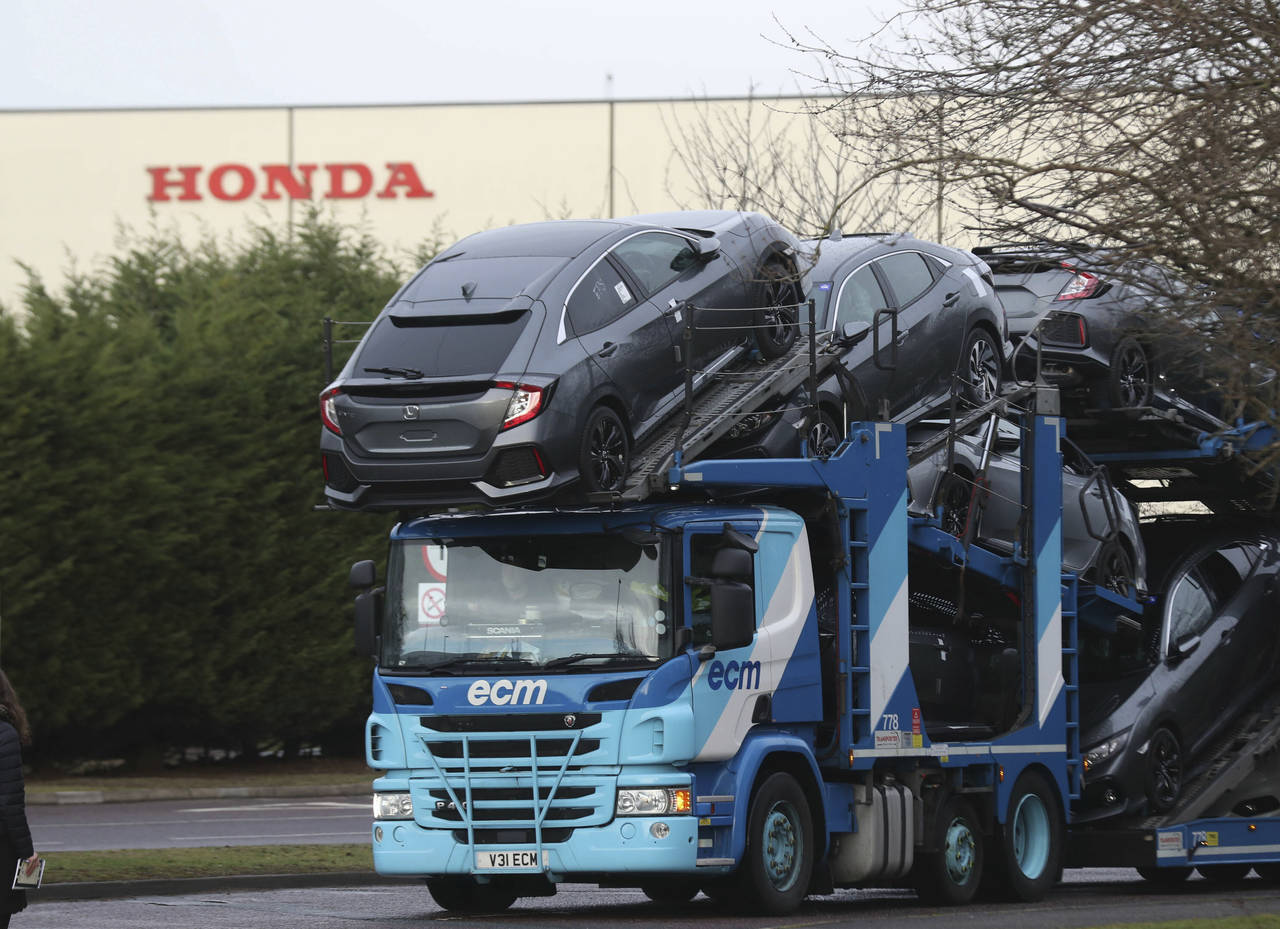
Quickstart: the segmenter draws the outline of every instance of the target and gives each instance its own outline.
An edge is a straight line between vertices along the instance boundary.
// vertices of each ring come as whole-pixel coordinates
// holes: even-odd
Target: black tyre
[[[791,775],[780,772],[768,776],[759,787],[751,803],[744,855],[738,871],[737,889],[740,901],[753,912],[771,915],[784,915],[797,909],[807,892],[813,868],[813,837],[809,805],[803,791]]]
[[[794,344],[798,335],[798,305],[802,299],[799,286],[793,274],[783,266],[775,262],[767,265],[762,269],[759,302],[761,308],[755,315],[757,348],[766,359],[776,358],[786,353]]]
[[[816,418],[807,435],[808,453],[810,457],[826,457],[837,448],[842,440],[842,433],[835,419],[826,410],[819,410]]]
[[[980,823],[970,804],[959,797],[953,796],[943,803],[936,814],[938,850],[917,855],[912,872],[912,880],[921,899],[933,905],[960,905],[972,900],[982,881],[985,851]]]
[[[1151,738],[1148,751],[1148,765],[1145,783],[1145,789],[1150,810],[1155,813],[1165,813],[1173,810],[1179,799],[1182,786],[1182,760],[1179,740],[1171,730],[1162,727],[1155,732]]]
[[[659,882],[641,884],[641,891],[653,902],[665,905],[674,906],[685,904],[694,898],[699,891],[699,884],[696,880],[673,878]]]
[[[1253,868],[1250,864],[1231,863],[1227,864],[1200,865],[1196,867],[1197,872],[1206,880],[1214,883],[1226,885],[1241,883],[1246,879]]]
[[[1109,402],[1115,408],[1128,408],[1145,406],[1150,402],[1154,383],[1154,369],[1141,342],[1130,336],[1125,336],[1116,345],[1111,355],[1107,385]]]
[[[963,540],[967,531],[973,487],[972,479],[958,472],[949,472],[942,477],[938,495],[939,518],[942,530]]]
[[[495,882],[482,885],[470,877],[442,877],[426,879],[426,884],[431,895],[438,905],[449,911],[466,914],[480,914],[501,912],[509,908],[517,898],[515,893]]]
[[[599,406],[590,413],[583,432],[579,461],[580,476],[585,492],[615,492],[623,489],[630,466],[630,447],[627,432],[619,416],[611,408]]]
[[[1124,546],[1117,539],[1104,544],[1098,553],[1095,570],[1096,583],[1100,586],[1128,598],[1133,598],[1137,596],[1136,571],[1132,557]]]
[[[1002,353],[994,337],[985,328],[975,327],[969,334],[966,340],[959,373],[964,385],[964,396],[973,403],[985,403],[999,395],[1002,382]]]
[[[1193,871],[1191,867],[1138,867],[1137,871],[1144,880],[1154,884],[1167,887],[1181,884],[1186,881]]]
[[[996,885],[1004,897],[1024,902],[1034,902],[1043,898],[1057,881],[1062,868],[1065,839],[1065,828],[1057,791],[1049,779],[1038,771],[1026,771],[1018,779],[1010,796],[1005,823],[997,828],[993,843],[997,859],[993,864]]]

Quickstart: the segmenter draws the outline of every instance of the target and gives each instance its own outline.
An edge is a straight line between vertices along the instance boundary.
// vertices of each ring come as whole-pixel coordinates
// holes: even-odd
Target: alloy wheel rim
[[[798,816],[793,805],[781,800],[771,808],[765,818],[763,834],[763,862],[766,875],[772,886],[779,892],[787,892],[797,880],[801,859],[799,846],[800,834],[797,824]]]
[[[1127,348],[1120,359],[1119,370],[1119,379],[1121,398],[1126,407],[1135,407],[1146,401],[1149,391],[1149,378],[1145,354],[1139,346],[1134,345]]]
[[[968,361],[969,382],[977,390],[981,402],[995,398],[998,382],[998,366],[993,346],[984,338],[977,338],[970,349]]]
[[[1165,806],[1169,806],[1176,800],[1180,787],[1180,759],[1177,747],[1169,736],[1165,736],[1152,748],[1154,771],[1153,779],[1155,799]]]
[[[590,456],[597,485],[604,490],[613,490],[624,477],[625,439],[616,423],[608,419],[602,419],[593,430],[590,452]]]
[[[821,454],[838,443],[835,431],[826,421],[819,417],[810,430],[809,437],[809,455],[816,455]]]

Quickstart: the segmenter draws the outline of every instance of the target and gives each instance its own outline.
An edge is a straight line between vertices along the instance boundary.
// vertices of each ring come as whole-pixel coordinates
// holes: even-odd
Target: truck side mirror
[[[350,586],[359,590],[366,590],[374,585],[376,578],[376,570],[375,563],[371,560],[363,560],[353,564],[350,570],[349,581]]]
[[[354,606],[354,626],[355,650],[357,655],[377,658],[379,650],[379,620],[383,590],[379,588],[365,590],[356,596]],[[367,562],[371,567],[373,562]]]
[[[754,592],[750,585],[737,581],[716,579],[711,586],[711,612],[712,644],[719,650],[738,648],[751,644],[755,630],[755,613]]]

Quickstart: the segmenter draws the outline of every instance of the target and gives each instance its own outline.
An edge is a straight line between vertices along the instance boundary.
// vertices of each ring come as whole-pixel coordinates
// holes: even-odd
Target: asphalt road
[[[520,900],[510,911],[490,917],[460,917],[442,913],[419,884],[252,891],[73,902],[37,901],[13,921],[14,929],[185,929],[189,927],[216,929],[302,929],[350,929],[354,926],[395,929],[425,921],[446,920],[454,925],[502,927],[506,929],[593,929],[608,922],[631,929],[691,929],[695,926],[731,929],[866,929],[920,929],[932,925],[971,925],[991,929],[1076,929],[1118,923],[1280,913],[1280,888],[1254,877],[1235,888],[1220,888],[1194,878],[1176,891],[1159,891],[1136,879],[1133,870],[1076,870],[1042,902],[1032,905],[990,904],[943,910],[921,906],[910,891],[848,891],[808,901],[797,914],[776,918],[726,914],[702,896],[680,910],[650,904],[637,890],[599,890],[591,885],[564,885],[555,897]]]
[[[368,799],[338,797],[323,799],[295,799],[188,800],[76,805],[35,805],[26,807],[36,848],[43,852],[109,849],[288,844],[327,844],[370,841],[371,808]]]

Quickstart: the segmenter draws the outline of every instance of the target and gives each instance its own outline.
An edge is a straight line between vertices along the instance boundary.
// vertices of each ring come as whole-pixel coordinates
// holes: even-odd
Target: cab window
[[[613,254],[639,282],[646,295],[654,294],[675,280],[696,261],[697,255],[689,241],[678,236],[662,233],[648,233],[636,236],[620,244],[613,250]]]
[[[710,585],[700,582],[688,583],[690,624],[692,631],[692,643],[694,647],[710,643],[712,638]],[[701,533],[691,536],[689,544],[689,576],[697,578],[710,578],[715,555],[723,545],[723,538],[718,533]],[[746,582],[750,584],[752,579],[747,577]]]
[[[585,334],[596,330],[616,320],[636,305],[636,297],[614,267],[606,260],[600,260],[577,284],[566,305],[568,320],[575,335]]]
[[[837,302],[835,329],[839,333],[848,322],[861,322],[872,323],[876,311],[888,307],[889,303],[870,265],[866,265],[854,272],[842,284]]]
[[[906,306],[931,287],[934,279],[931,271],[923,256],[915,252],[905,252],[889,255],[879,261],[879,266],[886,277],[900,307]]]

